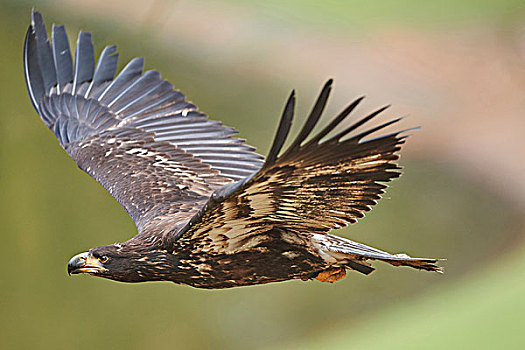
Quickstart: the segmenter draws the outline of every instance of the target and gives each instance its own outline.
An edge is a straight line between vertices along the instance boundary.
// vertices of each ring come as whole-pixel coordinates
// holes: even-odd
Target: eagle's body
[[[309,249],[311,243],[306,236],[302,242],[295,237],[277,229],[273,229],[259,235],[264,238],[262,242],[257,242],[255,247],[248,242],[245,248],[237,249],[233,252],[226,251],[213,254],[209,252],[204,244],[196,241],[163,247],[156,245],[152,246],[151,250],[141,251],[140,257],[134,258],[129,270],[134,272],[119,280],[129,282],[135,282],[157,280],[164,280],[204,288],[222,288],[282,281],[297,278],[305,280],[315,278],[319,273],[327,268],[327,264],[319,255],[315,249]],[[111,254],[112,246],[108,246],[102,250],[106,255]],[[120,252],[125,252],[127,243],[123,243],[120,248]]]
[[[358,133],[353,132],[379,114],[383,108],[344,128],[339,128],[361,99],[355,101],[318,133],[312,133],[325,107],[331,87],[331,80],[325,85],[304,126],[290,146],[281,153],[292,123],[295,100],[293,92],[287,103],[273,144],[266,160],[234,135],[234,130],[208,118],[154,71],[143,72],[144,60],[135,58],[116,76],[118,55],[114,46],[106,47],[96,63],[90,33],[80,32],[73,62],[64,26],[53,27],[52,44],[48,39],[41,15],[34,11],[32,24],[27,33],[24,54],[24,65],[29,96],[37,112],[78,166],[102,184],[124,208],[136,224],[139,233],[127,242],[94,248],[73,258],[67,267],[71,273],[85,273],[126,282],[165,280],[205,288],[222,288],[295,279],[317,279],[331,282],[343,277],[347,268],[367,274],[374,270],[366,260],[380,260],[393,264],[440,272],[435,259],[411,258],[403,254],[394,255],[327,233],[332,229],[343,227],[363,216],[380,197],[386,187],[383,183],[399,176],[396,153],[406,136],[399,132],[372,138],[367,136],[397,121],[392,121]]]

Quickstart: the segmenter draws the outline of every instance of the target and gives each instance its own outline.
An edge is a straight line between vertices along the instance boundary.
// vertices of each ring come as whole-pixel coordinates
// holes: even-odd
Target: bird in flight
[[[25,40],[23,60],[28,93],[33,106],[45,124],[55,135],[63,148],[79,167],[99,182],[125,209],[136,225],[138,234],[126,242],[100,246],[75,256],[68,262],[68,274],[84,273],[124,282],[169,281],[201,288],[226,288],[297,279],[333,282],[345,277],[347,269],[369,275],[374,269],[369,261],[379,260],[392,265],[441,272],[436,259],[413,258],[405,254],[392,254],[331,234],[332,230],[355,222],[379,200],[386,187],[385,183],[399,176],[399,168],[394,162],[406,137],[406,130],[377,136],[377,132],[399,120],[388,121],[378,126],[358,131],[387,107],[382,108],[350,124],[347,118],[363,98],[355,100],[318,132],[313,132],[321,117],[331,90],[332,79],[325,84],[298,135],[285,147],[294,115],[295,97],[293,91],[287,101],[272,146],[266,159],[236,136],[235,130],[210,119],[154,70],[144,71],[144,58],[134,58],[117,74],[118,56],[115,45],[104,48],[96,63],[91,33],[80,32],[73,59],[64,26],[54,26],[49,39],[41,14],[33,10],[32,19]]]

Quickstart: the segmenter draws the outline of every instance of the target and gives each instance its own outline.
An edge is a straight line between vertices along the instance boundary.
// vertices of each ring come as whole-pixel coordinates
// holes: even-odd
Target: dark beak
[[[106,269],[99,260],[95,258],[88,252],[84,252],[75,256],[69,261],[68,266],[68,275],[74,274],[85,273],[96,273],[106,271]]]

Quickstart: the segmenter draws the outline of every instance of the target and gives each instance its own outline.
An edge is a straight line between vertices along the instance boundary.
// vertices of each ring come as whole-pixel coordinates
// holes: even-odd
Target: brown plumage
[[[138,234],[127,242],[98,247],[73,257],[67,266],[70,273],[85,273],[126,282],[165,280],[205,288],[222,288],[295,279],[313,279],[332,282],[344,277],[348,268],[367,274],[373,271],[369,260],[381,260],[396,266],[405,266],[440,272],[435,259],[412,258],[403,254],[394,255],[333,235],[329,231],[354,223],[379,200],[386,187],[385,183],[400,175],[398,166],[394,162],[405,138],[404,131],[376,137],[372,134],[398,121],[394,120],[364,131],[357,130],[385,109],[383,108],[344,128],[340,127],[362,99],[356,100],[317,133],[312,132],[321,117],[331,89],[332,81],[326,83],[301,131],[287,149],[283,151],[294,115],[295,95],[291,95],[284,110],[273,145],[266,160],[240,139],[234,137],[235,130],[210,120],[155,71],[143,72],[143,59],[134,59],[116,76],[118,55],[114,46],[105,47],[96,65],[90,33],[80,32],[73,62],[64,26],[54,26],[50,44],[41,15],[35,11],[27,33],[24,51],[24,66],[28,91],[32,104],[44,122],[56,135],[61,145],[80,167],[104,186],[129,214],[137,226]]]

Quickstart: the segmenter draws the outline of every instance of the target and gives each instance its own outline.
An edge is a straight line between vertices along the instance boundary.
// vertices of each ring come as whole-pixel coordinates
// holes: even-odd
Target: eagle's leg
[[[346,269],[343,267],[332,267],[319,273],[315,278],[319,281],[332,283],[337,281],[345,277],[346,275]]]

